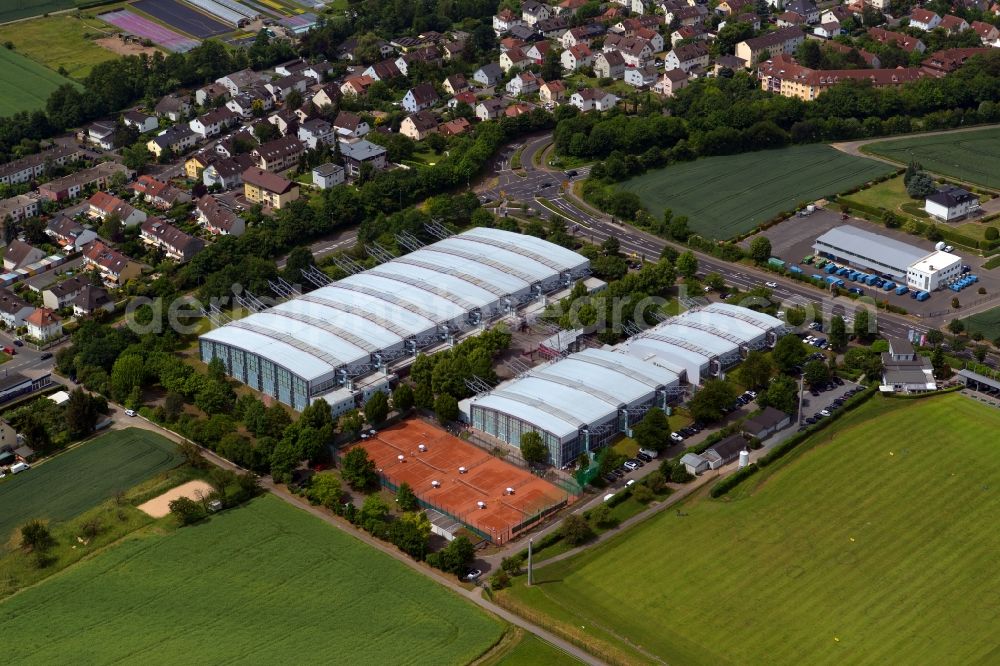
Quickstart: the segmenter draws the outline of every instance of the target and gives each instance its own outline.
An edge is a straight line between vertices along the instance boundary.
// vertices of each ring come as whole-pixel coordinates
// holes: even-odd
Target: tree
[[[181,525],[189,525],[197,522],[204,518],[206,514],[206,510],[202,504],[187,497],[183,496],[169,502],[169,508],[171,513],[177,517]]]
[[[676,261],[676,265],[677,273],[688,280],[694,278],[698,270],[698,262],[693,253],[689,251],[685,251],[679,255]]]
[[[26,550],[39,553],[44,553],[53,547],[56,543],[47,526],[41,520],[31,520],[23,525],[20,530],[21,536],[21,547]]]
[[[826,384],[829,381],[830,375],[829,367],[822,361],[816,360],[806,364],[804,368],[804,379],[811,387],[815,387]]]
[[[286,259],[283,275],[284,279],[293,285],[300,286],[300,288],[304,283],[308,288],[309,284],[303,277],[303,272],[313,266],[315,262],[314,256],[308,246],[298,246],[289,253]]]
[[[377,390],[369,399],[364,406],[365,417],[369,424],[376,425],[382,423],[387,417],[389,409],[388,400],[384,392]]]
[[[945,378],[951,374],[951,370],[945,358],[943,350],[941,347],[936,347],[932,353],[931,358],[931,364],[936,378]]]
[[[339,424],[339,430],[349,438],[353,439],[357,437],[363,426],[363,419],[360,413],[356,409],[342,415]]]
[[[973,352],[974,356],[979,363],[983,363],[985,361],[987,354],[987,348],[983,345],[977,345]]]
[[[66,425],[71,438],[78,439],[82,438],[93,432],[99,415],[95,401],[93,401],[89,394],[78,388],[71,392],[65,410]]]
[[[606,528],[613,527],[617,522],[612,516],[610,507],[603,502],[589,511],[589,521],[597,528]]]
[[[950,332],[955,335],[961,334],[965,330],[965,326],[963,322],[959,319],[953,319],[948,323],[947,327]]]
[[[590,525],[582,515],[576,514],[570,514],[563,521],[560,531],[565,541],[572,546],[578,546],[588,541],[594,537],[594,532]]]
[[[848,342],[845,322],[842,316],[835,315],[831,317],[828,335],[828,342],[833,350],[839,352],[846,348]]]
[[[395,409],[400,412],[405,412],[411,409],[414,404],[414,396],[412,388],[407,383],[400,383],[392,393],[392,404]]]
[[[475,553],[474,546],[465,536],[454,538],[444,549],[427,558],[428,562],[445,572],[460,575],[466,571],[474,559]]]
[[[560,79],[562,74],[562,68],[559,55],[555,49],[550,49],[544,56],[540,74],[542,79],[546,81],[554,81]]]
[[[724,278],[718,272],[713,272],[706,275],[704,282],[706,286],[718,292],[725,291],[726,285]]]
[[[434,407],[435,415],[439,422],[443,424],[457,420],[459,416],[458,400],[449,393],[442,393],[434,400]]]
[[[986,240],[990,241],[994,241],[1000,239],[1000,231],[995,227],[986,227],[984,234]]]
[[[951,308],[956,309],[960,308],[960,302],[958,298],[954,296],[951,300]]]
[[[417,499],[412,489],[408,483],[404,481],[399,486],[396,499],[398,505],[401,511],[408,512],[416,510],[418,506]]]
[[[384,524],[389,514],[389,506],[379,493],[374,493],[367,496],[363,503],[360,514],[360,523],[363,529],[374,533],[380,524]]]
[[[737,397],[737,392],[734,386],[728,382],[716,379],[708,379],[694,395],[688,404],[692,416],[696,421],[715,422],[722,418],[726,409],[733,405]]]
[[[297,468],[303,457],[297,443],[290,437],[283,437],[272,450],[270,456],[270,474],[277,483],[288,483],[291,479],[292,472]]]
[[[417,560],[423,560],[426,555],[428,543],[431,532],[431,522],[424,511],[405,513],[389,526],[388,539],[401,550]]]
[[[936,187],[932,178],[926,173],[921,171],[914,175],[906,186],[907,193],[911,198],[918,199],[924,198],[936,192]]]
[[[132,389],[142,384],[144,375],[144,362],[142,356],[135,354],[129,354],[118,357],[113,366],[111,373],[111,382],[112,396],[120,402],[124,401]]]
[[[754,262],[761,264],[766,263],[770,257],[772,252],[772,246],[770,240],[764,236],[757,236],[751,241],[749,249],[750,255]],[[810,43],[813,43],[813,40],[806,40]]]
[[[344,457],[342,463],[342,478],[355,490],[367,491],[377,487],[378,479],[375,463],[368,456],[367,450],[359,446],[350,449]]]
[[[943,342],[944,338],[943,334],[940,330],[936,329],[929,329],[926,334],[926,339],[927,343],[933,346],[939,345]]]
[[[768,355],[762,352],[754,350],[749,352],[739,367],[738,372],[740,380],[747,388],[756,389],[766,386],[772,375],[774,370],[774,366]]]
[[[861,309],[856,312],[853,328],[854,337],[863,342],[869,342],[877,333],[877,325],[871,317],[867,309]]]
[[[620,243],[616,236],[610,236],[602,243],[601,247],[603,252],[606,256],[615,257],[620,255]]]
[[[123,224],[120,216],[116,212],[112,212],[104,218],[104,220],[100,227],[100,235],[106,239],[115,242],[120,242],[122,239]]]
[[[819,69],[823,58],[819,42],[815,40],[806,40],[801,43],[796,51],[796,59],[805,67],[813,69]]]
[[[789,372],[803,363],[806,357],[806,350],[801,340],[796,335],[786,335],[778,340],[772,352],[772,357],[775,363],[782,372]]]
[[[657,407],[650,408],[640,421],[633,428],[633,437],[641,447],[659,452],[667,449],[670,445],[670,428],[667,416],[663,410]]]
[[[769,406],[789,414],[794,414],[798,407],[798,394],[799,390],[798,383],[788,376],[779,376],[774,379],[758,397],[758,404],[762,407]]]
[[[537,464],[544,464],[548,462],[549,458],[549,450],[545,445],[542,437],[538,432],[532,431],[522,433],[520,440],[520,448],[521,454],[526,462]]]

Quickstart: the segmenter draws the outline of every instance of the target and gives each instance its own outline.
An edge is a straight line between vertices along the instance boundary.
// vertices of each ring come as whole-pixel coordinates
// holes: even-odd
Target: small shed
[[[14,450],[14,454],[17,460],[20,462],[28,463],[34,460],[36,456],[36,452],[30,447],[26,445],[23,445]]]
[[[743,433],[748,436],[757,438],[763,440],[778,431],[788,426],[790,422],[790,416],[786,413],[773,407],[768,406],[758,414],[752,418],[747,420],[743,423]]]
[[[61,405],[65,404],[69,401],[70,397],[67,391],[58,391],[46,397],[57,405]]]
[[[700,455],[692,453],[687,453],[681,458],[680,462],[690,474],[697,475],[710,469],[708,460],[707,460]]]
[[[710,469],[717,469],[730,462],[737,459],[740,452],[746,448],[747,442],[740,433],[726,438],[711,446],[703,455],[707,462]]]

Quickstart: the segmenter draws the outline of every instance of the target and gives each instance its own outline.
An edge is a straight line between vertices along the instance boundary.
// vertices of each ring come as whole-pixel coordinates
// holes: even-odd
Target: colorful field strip
[[[206,14],[196,10],[190,6],[173,0],[138,0],[133,7],[178,30],[198,38],[203,39],[231,31],[233,28]]]
[[[180,34],[127,10],[119,10],[99,15],[100,19],[138,37],[145,38],[164,48],[174,52],[185,52],[199,45],[199,41]]]

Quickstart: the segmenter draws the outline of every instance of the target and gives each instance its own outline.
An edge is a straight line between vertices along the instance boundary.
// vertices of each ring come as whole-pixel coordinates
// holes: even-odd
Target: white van
[[[615,495],[615,493],[609,493],[604,496],[604,497],[603,501],[606,502],[610,501]]]
[[[10,470],[11,474],[17,474],[24,471],[30,469],[30,465],[26,463],[22,462],[18,462],[11,466]]]
[[[638,452],[655,459],[658,457],[658,451],[652,449],[640,448]]]

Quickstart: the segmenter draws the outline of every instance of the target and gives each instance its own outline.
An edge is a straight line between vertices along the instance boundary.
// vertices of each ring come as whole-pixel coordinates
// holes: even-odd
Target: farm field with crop
[[[48,13],[69,9],[84,4],[81,0],[7,0],[0,4],[0,23],[4,23],[41,15]]]
[[[994,445],[1000,426],[1000,411],[954,393],[916,400],[874,398],[813,437],[779,463],[765,469],[721,499],[712,501],[704,490],[675,510],[666,511],[579,556],[536,569],[534,587],[526,587],[522,579],[500,597],[503,605],[521,610],[532,619],[620,661],[698,664],[993,663],[1000,655],[993,632],[1000,609],[1000,575],[993,564],[1000,537],[990,526],[1000,520],[1000,449]],[[623,578],[624,564],[641,562],[642,580]],[[948,464],[948,460],[969,460],[969,465]]]
[[[965,326],[966,331],[971,334],[978,333],[982,334],[985,339],[990,341],[1000,338],[1000,307],[996,307],[976,314],[961,320]]]
[[[197,525],[161,534],[149,532],[129,538],[105,552],[0,603],[0,625],[19,639],[5,649],[11,664],[49,664],[64,661],[68,654],[81,663],[141,662],[180,663],[193,659],[203,663],[235,662],[280,663],[295,654],[309,662],[375,664],[465,664],[487,651],[503,635],[504,624],[403,564],[268,494]]]
[[[890,172],[891,167],[873,160],[846,155],[826,145],[817,144],[724,156],[703,158],[651,171],[624,182],[620,187],[638,195],[642,203],[657,220],[668,207],[675,216],[683,215],[689,218],[688,227],[696,233],[713,239],[727,239],[749,231],[783,211],[794,209],[797,204],[842,192]]]
[[[40,464],[25,472],[0,481],[0,544],[5,544],[11,532],[29,519],[67,520],[93,507],[106,499],[182,462],[174,443],[157,434],[145,430],[129,428],[110,432]]]
[[[116,53],[99,45],[95,39],[113,34],[112,28],[95,19],[81,19],[69,13],[0,26],[0,43],[12,42],[17,52],[55,71],[63,67],[71,78],[82,80],[95,65],[119,57]]]
[[[928,171],[988,187],[1000,189],[1000,127],[924,136],[918,136],[874,142],[864,146],[863,150],[892,160],[904,165],[914,160],[918,162]]]
[[[4,48],[0,48],[0,100],[0,117],[8,116],[21,111],[30,111],[44,108],[50,93],[61,85],[70,82],[70,80],[17,52]]]

